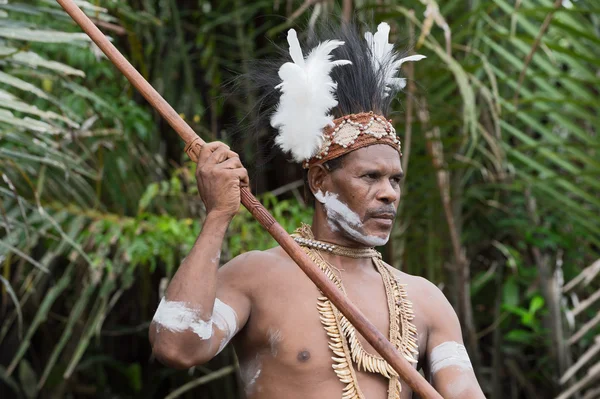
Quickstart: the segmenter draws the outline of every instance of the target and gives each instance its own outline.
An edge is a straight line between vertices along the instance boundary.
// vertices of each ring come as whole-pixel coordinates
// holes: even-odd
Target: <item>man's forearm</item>
[[[238,320],[236,312],[235,290],[227,291],[231,305],[226,304],[216,298],[217,288],[217,275],[222,244],[229,223],[239,209],[240,203],[240,185],[248,185],[248,176],[240,161],[239,156],[223,143],[215,142],[203,145],[200,151],[196,172],[198,191],[207,211],[207,216],[200,234],[189,254],[184,260],[169,284],[165,297],[161,301],[155,314],[149,332],[154,354],[166,363],[176,366],[187,367],[207,361],[222,349],[238,330]],[[218,287],[220,296],[223,287]]]
[[[166,292],[166,299],[170,301],[185,302],[190,306],[199,309],[206,319],[210,318],[215,299],[216,291],[217,272],[219,264],[222,245],[230,220],[222,216],[208,214],[199,236],[187,257],[183,261],[170,283]]]
[[[216,299],[217,277],[221,248],[230,219],[208,214],[199,236],[190,252],[180,266],[168,287],[165,296],[161,301],[153,319],[149,334],[154,353],[161,361],[174,367],[186,368],[211,359],[216,349],[212,343],[213,329],[212,315]],[[235,315],[229,317],[235,323]],[[235,330],[235,325],[229,328]]]

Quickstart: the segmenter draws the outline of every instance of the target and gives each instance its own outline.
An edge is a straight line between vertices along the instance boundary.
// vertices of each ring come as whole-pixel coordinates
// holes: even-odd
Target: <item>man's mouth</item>
[[[395,218],[395,213],[391,212],[380,212],[373,214],[369,217],[380,224],[387,226],[391,226]]]
[[[379,213],[381,214],[376,214],[372,216],[372,218],[379,219],[385,219],[394,220],[395,218],[395,214],[391,213]]]

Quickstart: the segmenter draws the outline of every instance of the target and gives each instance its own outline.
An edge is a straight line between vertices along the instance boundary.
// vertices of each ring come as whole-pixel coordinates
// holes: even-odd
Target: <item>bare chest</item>
[[[340,398],[343,386],[332,367],[334,355],[329,346],[331,339],[327,332],[317,305],[321,294],[312,282],[298,270],[271,277],[260,294],[255,297],[249,322],[235,344],[240,360],[241,378],[246,387],[248,397],[262,398],[279,397],[284,393],[290,398],[296,397],[290,392],[298,392],[302,398]],[[377,273],[354,277],[346,276],[341,272],[346,295],[377,328],[384,336],[389,337],[390,317],[388,298],[381,276]],[[388,379],[376,374],[357,371],[357,378],[361,389],[367,398],[387,398]],[[358,333],[358,339],[366,352],[376,354],[374,350]],[[409,390],[406,386],[404,390],[408,396]]]

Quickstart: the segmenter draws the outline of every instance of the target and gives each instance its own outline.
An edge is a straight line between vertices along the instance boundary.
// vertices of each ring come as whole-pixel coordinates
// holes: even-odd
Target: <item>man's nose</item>
[[[399,192],[393,185],[389,180],[384,180],[382,183],[380,188],[378,192],[378,197],[377,199],[387,204],[396,202],[399,196]]]

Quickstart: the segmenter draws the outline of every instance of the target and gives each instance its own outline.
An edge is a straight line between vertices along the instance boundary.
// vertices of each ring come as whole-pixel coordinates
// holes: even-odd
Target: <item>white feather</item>
[[[371,53],[371,59],[373,66],[376,70],[384,68],[383,72],[385,83],[385,95],[388,95],[392,88],[396,88],[403,89],[406,84],[406,79],[396,77],[401,66],[404,62],[417,61],[427,57],[420,55],[413,55],[393,61],[396,54],[393,49],[393,45],[389,43],[390,26],[387,23],[383,22],[378,25],[377,31],[374,35],[370,32],[365,32],[365,38],[370,47]]]
[[[275,142],[283,151],[291,153],[295,161],[301,162],[314,156],[323,142],[323,129],[327,126],[332,124],[333,118],[329,112],[338,103],[335,97],[336,84],[329,75],[333,67],[351,64],[349,60],[341,60],[331,61],[331,51],[345,43],[335,40],[323,42],[313,49],[305,59],[301,50],[295,29],[289,29],[287,38],[289,45],[289,49],[293,62],[287,62],[279,68],[279,76],[282,81],[276,88],[282,92],[276,111],[271,118],[271,125],[279,130]]]

